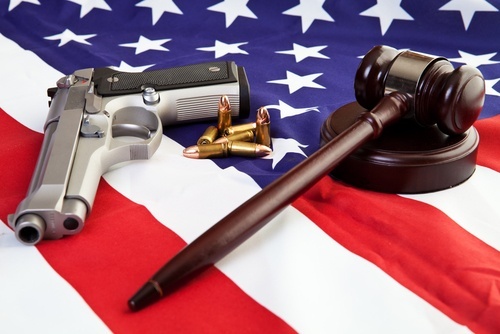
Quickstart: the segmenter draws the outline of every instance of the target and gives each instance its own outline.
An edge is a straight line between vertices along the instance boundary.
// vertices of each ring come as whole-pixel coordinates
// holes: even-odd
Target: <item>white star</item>
[[[136,55],[150,50],[165,51],[169,51],[170,50],[162,46],[161,45],[167,42],[171,41],[171,39],[167,39],[151,40],[141,35],[139,38],[138,42],[134,43],[131,43],[121,44],[118,46],[135,48],[136,49],[135,53]]]
[[[276,109],[280,110],[280,118],[282,119],[288,117],[299,115],[310,111],[314,111],[319,112],[319,110],[317,107],[301,108],[294,108],[284,102],[280,100],[279,101],[279,105],[272,105],[264,106],[268,109]]]
[[[238,16],[241,16],[249,18],[257,19],[257,17],[247,6],[248,0],[224,0],[224,1],[212,6],[207,8],[209,10],[218,12],[225,13],[226,27],[227,28],[235,21]]]
[[[494,12],[499,10],[485,0],[451,0],[440,8],[439,10],[446,11],[459,11],[461,15],[465,29],[467,30],[471,22],[475,12]]]
[[[293,44],[293,50],[277,51],[275,53],[294,55],[297,63],[309,57],[320,58],[324,59],[328,59],[330,58],[320,53],[320,51],[327,47],[326,45],[323,46],[305,47],[301,45],[294,43]]]
[[[142,7],[151,8],[152,12],[152,24],[155,25],[159,20],[165,11],[166,12],[183,15],[182,12],[172,0],[144,0],[139,3],[135,5],[138,7]]]
[[[44,37],[44,39],[51,40],[60,40],[58,47],[60,47],[70,42],[70,41],[74,41],[78,43],[89,45],[92,45],[86,40],[88,39],[96,36],[96,34],[81,35],[77,35],[68,29],[66,29],[66,30],[59,34],[54,35],[50,36]]]
[[[272,144],[273,150],[271,154],[262,158],[267,159],[273,159],[272,166],[273,170],[277,164],[283,159],[286,154],[291,153],[297,153],[302,155],[307,158],[307,155],[299,147],[308,147],[308,145],[301,144],[294,139],[290,138],[287,139],[283,138],[272,138]]]
[[[19,5],[23,2],[26,2],[38,5],[41,5],[39,1],[37,0],[12,0],[9,2],[9,6],[8,11],[10,11],[17,7]]]
[[[302,32],[305,33],[309,28],[315,20],[322,20],[332,22],[334,22],[334,20],[322,7],[325,1],[326,0],[300,0],[300,4],[282,13],[286,15],[297,16],[301,17],[302,28]]]
[[[476,68],[482,65],[487,65],[500,63],[500,61],[497,61],[489,60],[497,54],[496,52],[494,53],[480,55],[476,55],[465,52],[458,50],[460,51],[458,51],[461,56],[460,58],[449,58],[448,60],[460,63],[463,63]]]
[[[377,0],[377,4],[359,14],[365,16],[374,17],[378,17],[380,21],[382,35],[384,35],[387,31],[394,20],[414,20],[400,5],[402,0]]]
[[[121,61],[119,66],[118,67],[114,66],[111,67],[112,69],[123,72],[142,72],[151,67],[155,65],[153,64],[142,66],[134,67],[130,65],[123,61]]]
[[[104,1],[106,0],[68,0],[81,6],[80,14],[80,18],[82,18],[95,8],[101,9],[104,10],[111,11],[111,9],[109,5]]]
[[[204,51],[215,51],[215,58],[218,58],[223,56],[227,54],[243,54],[247,55],[249,54],[245,51],[240,49],[239,47],[248,43],[248,42],[237,43],[231,44],[227,44],[223,42],[216,40],[214,46],[210,47],[205,47],[197,48],[197,50]]]
[[[317,73],[304,76],[300,76],[292,72],[286,71],[287,79],[283,79],[270,81],[266,81],[269,83],[281,84],[288,85],[290,94],[291,94],[304,87],[323,89],[326,88],[313,81],[324,73]]]
[[[487,95],[500,96],[500,92],[499,92],[492,87],[497,84],[500,80],[500,78],[496,79],[488,80],[485,80],[486,92],[485,92]]]

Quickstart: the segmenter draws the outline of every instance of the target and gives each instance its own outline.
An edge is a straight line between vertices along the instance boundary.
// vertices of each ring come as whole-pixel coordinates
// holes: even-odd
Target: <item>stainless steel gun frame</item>
[[[162,125],[216,119],[218,102],[221,95],[227,95],[232,103],[234,116],[246,118],[249,112],[249,87],[244,69],[233,62],[212,62],[139,73],[118,72],[108,68],[79,70],[59,80],[56,89],[49,89],[49,94],[52,98],[45,126],[45,134],[37,164],[29,186],[27,196],[19,205],[15,213],[8,216],[9,225],[14,229],[17,239],[24,244],[33,245],[44,239],[55,239],[80,232],[91,210],[101,175],[114,165],[126,161],[150,158],[160,145],[162,134]]]

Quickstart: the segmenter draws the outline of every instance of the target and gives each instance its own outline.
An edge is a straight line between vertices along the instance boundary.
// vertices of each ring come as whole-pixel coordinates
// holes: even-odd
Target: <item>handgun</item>
[[[232,106],[232,115],[237,118],[247,118],[249,113],[249,85],[244,68],[231,61],[218,61],[136,73],[122,72],[107,68],[91,68],[81,69],[57,81],[57,87],[48,89],[50,107],[44,128],[44,139],[26,197],[20,202],[15,213],[8,216],[8,222],[20,242],[27,245],[35,245],[43,239],[58,239],[66,235],[73,235],[81,231],[93,205],[100,178],[113,165],[123,162],[151,158],[159,146],[162,138],[163,126],[217,119],[218,101],[222,95],[228,96]]]

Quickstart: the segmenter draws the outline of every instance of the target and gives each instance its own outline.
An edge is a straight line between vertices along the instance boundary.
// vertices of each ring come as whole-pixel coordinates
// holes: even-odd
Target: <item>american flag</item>
[[[240,0],[60,0],[6,0],[0,2],[0,127],[2,135],[0,154],[2,160],[0,210],[0,328],[3,333],[128,333],[191,332],[410,333],[500,332],[500,135],[500,37],[500,0],[467,0],[410,1],[394,0],[290,0],[276,1]],[[354,100],[353,78],[361,57],[376,44],[444,56],[456,66],[467,64],[481,70],[486,82],[485,106],[476,125],[480,138],[477,170],[470,179],[456,187],[434,193],[402,196],[357,189],[326,177],[235,251],[175,293],[136,314],[127,310],[127,299],[170,257],[254,194],[317,150],[321,126],[332,111]],[[126,72],[165,68],[216,60],[232,60],[246,69],[251,88],[251,121],[260,105],[271,111],[273,154],[264,159],[233,158],[196,161],[182,157],[183,148],[194,144],[208,124],[193,124],[166,128],[160,148],[151,160],[134,162],[109,171],[102,177],[91,215],[81,233],[55,241],[44,241],[31,248],[20,244],[7,224],[7,217],[25,196],[43,138],[43,126],[48,110],[46,92],[59,78],[80,68],[112,66]]]

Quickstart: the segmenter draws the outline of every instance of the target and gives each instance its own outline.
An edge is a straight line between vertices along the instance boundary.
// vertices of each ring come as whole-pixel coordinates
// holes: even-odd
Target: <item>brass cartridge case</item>
[[[231,155],[250,157],[262,157],[267,155],[271,153],[271,149],[263,145],[258,144],[249,142],[236,141],[232,141],[228,143],[228,148]]]
[[[218,128],[214,126],[209,126],[204,132],[197,142],[197,145],[204,145],[213,143],[217,138],[219,133]]]
[[[191,146],[183,150],[183,154],[185,157],[197,159],[214,158],[227,157],[229,152],[227,143],[221,143],[215,144],[211,144],[201,145],[197,145]]]
[[[251,130],[251,131],[255,131],[256,127],[256,123],[254,122],[252,123],[248,123],[236,125],[226,128],[224,132],[224,135],[227,136],[246,131]]]
[[[232,141],[225,143],[215,143],[203,145],[195,145],[184,149],[183,154],[186,157],[196,159],[228,157],[228,155],[232,155],[250,157],[264,157],[272,152],[270,148],[263,145],[254,143],[237,141]]]
[[[255,135],[253,131],[252,130],[249,130],[245,131],[232,134],[227,136],[221,137],[215,140],[214,143],[220,143],[234,141],[252,142],[254,141]]]

